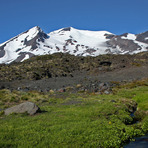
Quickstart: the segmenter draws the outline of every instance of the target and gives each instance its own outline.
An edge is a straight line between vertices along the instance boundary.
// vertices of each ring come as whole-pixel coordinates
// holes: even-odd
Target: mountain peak
[[[42,29],[38,26],[35,26],[30,29],[38,30],[40,30]]]
[[[35,55],[41,55],[57,53],[57,52],[68,53],[77,56],[97,56],[101,54],[133,54],[145,51],[148,51],[148,32],[147,32],[137,35],[127,33],[122,35],[115,35],[107,31],[99,31],[81,30],[70,27],[63,28],[49,33],[49,34],[44,33],[40,27],[38,26],[34,26],[34,27],[26,31],[11,39],[0,45],[0,63],[10,63],[14,61],[19,62],[31,57]]]
[[[67,28],[64,28],[60,31],[71,31],[72,27],[65,27]]]
[[[29,32],[34,34],[35,33],[39,32],[43,32],[41,28],[39,26],[35,26],[30,29],[24,32],[25,33]]]

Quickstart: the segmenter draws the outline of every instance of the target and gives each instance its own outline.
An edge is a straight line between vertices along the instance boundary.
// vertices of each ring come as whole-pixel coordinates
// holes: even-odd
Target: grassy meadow
[[[147,79],[146,81],[126,84],[114,89],[112,94],[106,95],[105,94],[101,95],[93,93],[89,93],[85,92],[81,93],[72,93],[68,92],[60,93],[53,92],[45,93],[41,93],[34,91],[25,92],[17,91],[10,92],[9,90],[4,89],[0,91],[0,108],[4,109],[22,102],[28,101],[35,102],[40,108],[42,112],[32,116],[25,114],[12,114],[8,116],[5,116],[3,111],[0,111],[0,148],[16,148],[14,147],[27,148],[33,147],[40,148],[103,148],[118,148],[123,146],[127,142],[132,141],[134,137],[146,134],[148,131],[148,84]],[[133,117],[130,115],[135,111],[135,116]]]

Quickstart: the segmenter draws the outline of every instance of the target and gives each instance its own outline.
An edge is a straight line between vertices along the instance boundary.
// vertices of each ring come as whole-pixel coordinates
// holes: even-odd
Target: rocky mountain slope
[[[89,57],[76,56],[68,54],[60,53],[56,53],[49,55],[36,56],[22,62],[16,62],[9,64],[0,64],[0,90],[5,88],[13,90],[14,89],[29,90],[48,91],[52,89],[58,89],[68,87],[68,88],[72,86],[74,87],[78,84],[85,87],[83,89],[94,91],[101,87],[109,88],[110,82],[115,82],[119,83],[123,81],[131,81],[146,78],[148,78],[148,52],[145,52],[132,55],[102,55],[94,57],[89,56]],[[100,84],[103,82],[105,84]]]
[[[140,34],[135,35],[135,34],[126,33],[121,35],[115,35],[109,32],[105,31],[95,31],[79,30],[71,27],[67,28],[63,28],[48,34],[42,31],[42,29],[37,26],[36,26],[3,43],[1,44],[0,45],[0,64],[5,63],[7,64],[13,62],[13,61],[17,62],[21,62],[35,55],[43,55],[56,53],[58,52],[67,53],[78,56],[97,56],[101,54],[133,54],[145,51],[148,51],[148,31]]]

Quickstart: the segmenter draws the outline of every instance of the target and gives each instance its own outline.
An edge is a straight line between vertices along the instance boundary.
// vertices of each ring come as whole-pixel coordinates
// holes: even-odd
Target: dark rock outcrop
[[[148,33],[148,31],[143,33],[137,35],[137,36],[136,40],[141,42],[148,43],[148,37],[147,39]]]

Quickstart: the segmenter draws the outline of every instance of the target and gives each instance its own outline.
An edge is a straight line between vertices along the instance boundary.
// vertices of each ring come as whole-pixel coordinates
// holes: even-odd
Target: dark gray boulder
[[[37,113],[39,111],[40,111],[39,107],[33,103],[31,102],[26,102],[22,103],[18,105],[12,107],[4,110],[4,114],[7,115],[14,113],[23,113],[27,112],[29,115],[33,115]]]

